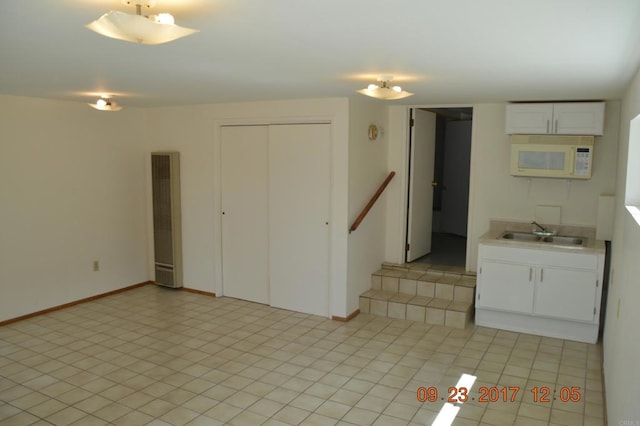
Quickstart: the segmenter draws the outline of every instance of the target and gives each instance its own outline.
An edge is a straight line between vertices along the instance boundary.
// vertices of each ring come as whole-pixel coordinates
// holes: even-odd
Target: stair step
[[[371,290],[378,290],[393,293],[400,293],[419,296],[460,301],[473,301],[476,282],[475,276],[431,270],[427,271],[386,269],[383,268],[373,273],[371,279]]]
[[[390,270],[409,271],[435,271],[452,273],[456,273],[462,275],[475,277],[477,273],[470,271],[465,271],[464,267],[445,265],[435,265],[423,263],[414,263],[400,264],[388,262],[383,262],[382,269]]]
[[[443,325],[459,328],[464,328],[471,320],[473,312],[473,301],[457,301],[449,299],[422,296],[378,290],[370,290],[360,295],[360,312],[392,318],[411,320],[428,324]]]
[[[360,312],[392,318],[411,320],[429,324],[444,325],[459,328],[463,328],[472,321],[474,307],[476,276],[457,267],[439,266],[423,264],[394,264],[385,262],[380,269],[371,275],[371,288],[360,296]]]

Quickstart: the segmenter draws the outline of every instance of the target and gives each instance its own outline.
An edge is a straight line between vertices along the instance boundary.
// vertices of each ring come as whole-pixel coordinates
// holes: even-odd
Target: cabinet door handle
[[[540,278],[540,282],[543,282],[543,271],[545,271],[541,268]]]
[[[555,122],[555,126],[554,133],[557,133],[558,131],[558,121],[556,118]]]
[[[530,267],[529,281],[531,282],[532,280],[532,268]]]

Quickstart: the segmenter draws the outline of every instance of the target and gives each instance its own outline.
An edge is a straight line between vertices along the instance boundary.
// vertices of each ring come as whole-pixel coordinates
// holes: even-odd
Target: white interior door
[[[325,316],[329,316],[329,247],[330,181],[330,144],[331,128],[329,124],[303,124],[299,125],[270,125],[269,148],[269,230],[270,302],[272,306]]]
[[[222,212],[222,265],[223,295],[261,303],[269,303],[268,186],[268,126],[230,126],[221,128],[221,190]]]
[[[417,109],[412,110],[414,123],[411,134],[410,166],[409,179],[409,194],[406,261],[410,262],[429,253],[431,249],[431,238],[433,214],[433,189],[435,149],[436,115],[430,112]]]

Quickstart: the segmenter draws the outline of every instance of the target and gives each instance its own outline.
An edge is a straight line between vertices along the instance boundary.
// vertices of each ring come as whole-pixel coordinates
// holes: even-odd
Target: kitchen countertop
[[[483,244],[497,245],[507,247],[513,247],[563,252],[588,253],[604,254],[605,250],[605,244],[603,240],[597,240],[595,237],[595,228],[575,226],[544,226],[553,231],[558,235],[579,237],[587,239],[587,244],[583,246],[565,246],[533,241],[511,240],[499,238],[502,233],[506,231],[521,232],[531,233],[533,227],[530,223],[502,221],[495,221],[491,220],[490,230],[481,236],[479,242]]]

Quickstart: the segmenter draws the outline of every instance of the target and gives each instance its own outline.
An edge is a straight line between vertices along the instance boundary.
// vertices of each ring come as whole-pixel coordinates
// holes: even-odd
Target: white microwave
[[[542,177],[572,179],[590,179],[592,175],[592,167],[594,140],[594,136],[568,136],[546,135],[510,135],[511,153],[510,174],[516,176]]]

